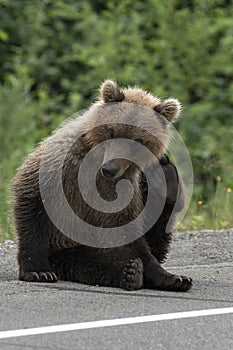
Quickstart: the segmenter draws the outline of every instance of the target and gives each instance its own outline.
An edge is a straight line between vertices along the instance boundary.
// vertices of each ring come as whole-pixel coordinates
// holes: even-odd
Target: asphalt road
[[[228,350],[233,348],[233,229],[226,231],[205,231],[197,233],[177,233],[168,259],[165,265],[169,271],[190,276],[194,278],[194,285],[191,291],[187,293],[177,293],[143,289],[135,292],[129,292],[118,289],[88,286],[75,283],[61,282],[54,284],[31,283],[19,282],[17,278],[16,249],[15,243],[7,242],[0,245],[0,338],[3,331],[69,324],[76,324],[79,329],[81,323],[90,321],[122,319],[140,316],[153,315],[151,322],[145,322],[144,318],[140,319],[139,323],[133,324],[129,319],[129,324],[110,326],[95,324],[97,328],[81,329],[71,331],[48,333],[44,329],[44,334],[15,337],[15,333],[8,338],[0,340],[0,350],[41,349],[51,350],[96,349],[130,350],[141,349],[207,349],[211,350],[215,349]],[[210,310],[214,313],[220,308],[226,308],[230,313],[226,313],[202,316],[202,310]],[[185,311],[199,311],[201,315],[179,314]],[[179,313],[173,319],[169,319],[171,313]],[[168,314],[164,320],[160,320],[160,315]]]

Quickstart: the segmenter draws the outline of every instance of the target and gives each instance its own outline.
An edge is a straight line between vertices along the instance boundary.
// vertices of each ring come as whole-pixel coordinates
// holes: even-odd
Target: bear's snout
[[[118,169],[114,167],[107,163],[106,163],[102,166],[101,171],[102,169],[102,174],[106,177],[113,177],[117,174],[118,170]]]
[[[115,158],[117,159],[112,159],[106,162],[106,160],[104,163],[101,168],[101,172],[104,177],[112,178],[116,179],[122,176],[130,166],[130,162],[128,160],[119,158]]]

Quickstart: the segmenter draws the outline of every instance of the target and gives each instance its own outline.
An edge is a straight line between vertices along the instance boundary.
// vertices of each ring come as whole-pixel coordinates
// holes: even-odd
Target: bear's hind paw
[[[123,280],[121,286],[121,288],[125,289],[130,291],[142,288],[143,286],[143,264],[140,258],[131,260],[124,268],[123,271]]]
[[[186,276],[182,276],[172,275],[171,278],[168,283],[164,285],[161,289],[165,290],[181,292],[185,292],[192,288],[193,283],[192,278]]]

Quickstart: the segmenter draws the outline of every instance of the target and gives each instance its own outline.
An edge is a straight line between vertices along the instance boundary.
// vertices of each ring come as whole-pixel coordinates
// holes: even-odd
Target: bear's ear
[[[111,80],[107,80],[101,85],[100,92],[100,96],[102,100],[106,103],[111,102],[119,102],[123,101],[124,97],[124,95],[123,93],[118,86],[117,83]]]
[[[179,115],[181,111],[181,106],[180,102],[176,99],[170,98],[171,99],[166,99],[155,107],[154,106],[154,110],[163,116],[170,122],[174,121]]]

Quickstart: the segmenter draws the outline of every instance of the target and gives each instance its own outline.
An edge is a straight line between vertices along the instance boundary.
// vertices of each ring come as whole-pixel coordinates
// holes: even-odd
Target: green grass
[[[206,202],[200,198],[197,200],[195,194],[189,209],[185,217],[181,223],[178,228],[179,231],[197,231],[205,229],[211,229],[216,230],[225,229],[233,227],[233,218],[232,213],[230,208],[233,208],[233,191],[231,187],[228,187],[222,182],[221,177],[217,177],[217,183],[216,190],[214,196]]]

